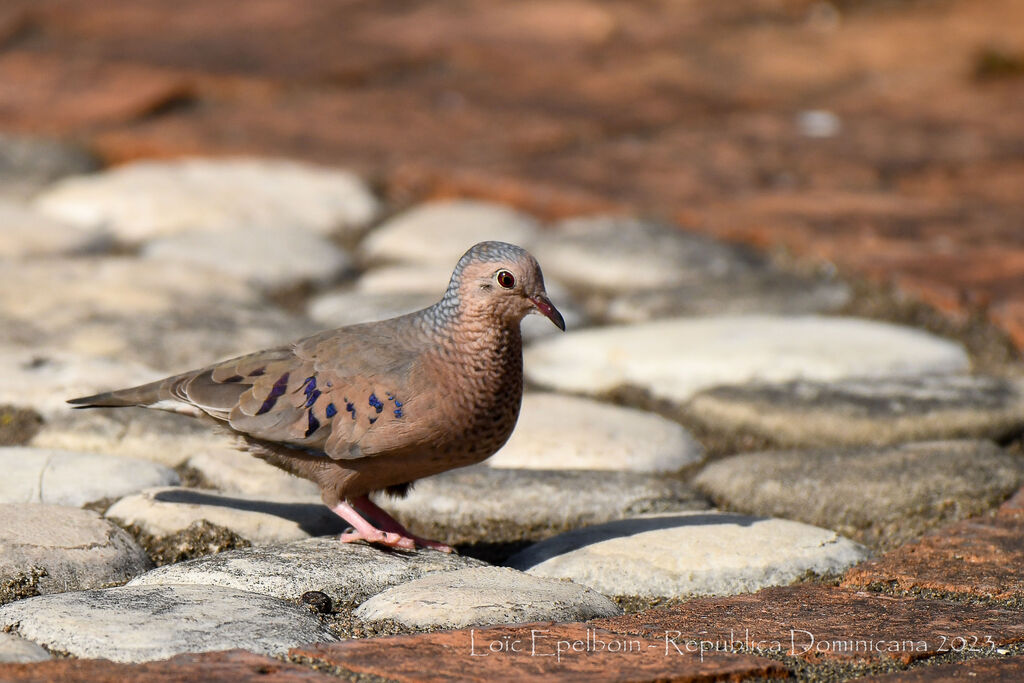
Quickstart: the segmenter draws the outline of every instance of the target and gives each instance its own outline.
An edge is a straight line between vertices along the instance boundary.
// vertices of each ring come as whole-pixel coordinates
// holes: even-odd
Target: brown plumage
[[[367,494],[386,489],[401,493],[416,479],[485,460],[506,442],[517,420],[522,394],[522,358],[520,322],[527,313],[540,312],[564,330],[564,320],[547,297],[539,265],[525,249],[499,242],[480,242],[458,261],[443,299],[431,307],[405,316],[326,331],[285,346],[257,352],[140,386],[70,400],[77,407],[142,406],[188,413],[216,422],[239,436],[243,447],[280,468],[319,484],[325,504],[355,527],[342,541],[361,539],[408,549],[417,544],[450,551],[447,546],[415,537],[371,501]]]

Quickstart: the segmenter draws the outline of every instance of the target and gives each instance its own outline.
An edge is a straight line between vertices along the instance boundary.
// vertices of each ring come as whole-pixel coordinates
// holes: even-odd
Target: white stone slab
[[[579,331],[538,341],[525,351],[525,368],[528,379],[543,386],[567,392],[600,395],[625,386],[639,387],[657,398],[683,403],[699,390],[718,385],[742,384],[753,381],[830,380],[853,376],[870,377],[911,376],[962,372],[970,366],[968,356],[960,345],[916,329],[862,319],[813,316],[784,317],[747,315],[700,318],[679,318],[632,326],[621,326]]]
[[[866,549],[835,532],[787,520],[751,517],[737,514],[711,511],[637,517],[572,531],[541,542],[511,557],[506,564],[537,576],[566,579],[590,587],[606,595],[627,595],[680,597],[750,593],[769,586],[786,585],[812,572],[822,575],[837,574],[867,557]]]

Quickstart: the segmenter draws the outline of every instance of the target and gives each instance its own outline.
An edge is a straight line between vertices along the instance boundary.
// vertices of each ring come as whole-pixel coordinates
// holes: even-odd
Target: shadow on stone
[[[707,514],[670,515],[634,518],[614,521],[588,528],[585,533],[566,534],[562,536],[564,543],[554,543],[542,548],[534,547],[529,553],[530,564],[535,565],[559,555],[563,555],[587,546],[618,538],[631,536],[651,531],[663,530],[691,526],[732,524],[748,527],[767,518],[736,514],[715,512]]]
[[[320,513],[324,506],[319,504],[305,503],[287,503],[227,497],[222,495],[190,490],[175,489],[157,492],[152,498],[158,502],[222,507],[240,511],[255,512],[271,515],[293,522],[303,531],[313,536],[344,531],[348,526],[340,517],[334,525],[331,520],[326,523]]]

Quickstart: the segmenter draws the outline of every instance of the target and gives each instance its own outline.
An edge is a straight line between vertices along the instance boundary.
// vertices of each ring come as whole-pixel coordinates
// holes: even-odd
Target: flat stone
[[[486,462],[490,467],[550,470],[612,470],[642,472],[672,472],[701,461],[704,449],[678,424],[649,412],[616,406],[583,398],[537,392],[525,394],[516,428],[508,442]]]
[[[851,295],[849,287],[840,281],[822,277],[799,276],[771,269],[760,271],[736,273],[725,277],[715,277],[669,288],[653,290],[630,291],[603,296],[595,296],[588,299],[587,312],[606,322],[621,324],[644,322],[660,318],[690,315],[710,315],[761,314],[790,315],[838,311],[849,302]]]
[[[124,582],[152,567],[144,552],[126,532],[91,511],[68,507],[27,503],[11,504],[0,503],[0,582],[13,589],[14,584],[25,584],[26,594],[41,594],[80,590]]]
[[[296,339],[318,332],[322,329],[303,317],[275,309],[265,304],[229,306],[224,302],[198,301],[192,306],[151,315],[121,316],[75,322],[56,330],[49,338],[52,343],[75,352],[130,360],[161,370],[163,376],[210,364],[212,360],[230,358],[292,342]]]
[[[32,408],[48,419],[56,415],[65,416],[71,413],[66,399],[91,394],[105,387],[137,385],[160,378],[159,373],[140,364],[51,350],[15,347],[0,347],[0,375],[5,379],[0,385],[0,403]],[[77,450],[73,445],[70,450]]]
[[[12,634],[0,632],[0,663],[23,662],[37,662],[51,660],[52,656],[43,648],[32,642]],[[0,677],[5,677],[1,668]]]
[[[82,146],[59,140],[8,134],[0,134],[0,195],[24,200],[60,177],[85,173],[96,170],[99,165],[98,160]]]
[[[524,352],[526,377],[539,385],[573,393],[601,395],[626,387],[639,387],[657,398],[677,402],[687,401],[695,392],[717,385],[743,384],[751,381],[832,380],[853,376],[870,377],[912,376],[962,372],[969,367],[968,357],[960,345],[912,328],[861,319],[811,316],[783,317],[750,315],[675,319],[625,327],[619,326],[573,332],[536,342]]]
[[[795,381],[776,384],[752,384],[711,388],[694,396],[686,407],[687,415],[714,430],[750,433],[779,446],[812,447],[847,445],[884,445],[925,439],[990,438],[999,440],[1024,428],[1024,389],[1019,381],[976,375],[939,375],[935,376],[843,379],[831,382]]]
[[[719,503],[747,513],[785,517],[829,528],[875,546],[893,547],[920,535],[928,529],[994,509],[1024,482],[1024,463],[989,442],[981,441],[916,442],[899,446],[840,450],[782,451],[742,454],[708,464],[693,482]]]
[[[319,591],[328,595],[335,604],[354,606],[392,587],[423,577],[485,565],[480,560],[421,548],[415,552],[386,552],[375,546],[362,543],[342,543],[335,537],[322,537],[293,542],[232,550],[158,568],[136,578],[129,585],[167,585],[184,584],[221,586],[292,600],[309,591]]]
[[[151,489],[121,499],[107,510],[106,516],[124,525],[136,525],[145,532],[158,537],[174,534],[187,528],[193,523],[204,519],[216,525],[225,527],[254,544],[280,543],[320,535],[341,533],[348,525],[322,504],[270,500],[236,494],[231,496],[184,488],[165,487]]]
[[[178,655],[165,660],[136,663],[119,663],[104,659],[60,659],[40,664],[0,666],[0,677],[10,682],[49,681],[63,681],[69,683],[97,683],[144,680],[148,683],[183,683],[200,680],[210,683],[235,683],[239,681],[259,680],[268,683],[326,683],[338,680],[333,676],[266,656],[240,650],[229,650],[217,652]]]
[[[488,240],[497,240],[528,248],[534,241],[538,230],[536,222],[528,216],[502,205],[471,200],[447,200],[421,204],[387,221],[373,230],[359,247],[364,260],[371,262],[402,262],[444,265],[451,269],[462,255],[475,243]]]
[[[578,621],[621,614],[622,610],[608,598],[587,588],[568,582],[536,577],[505,567],[480,567],[432,575],[395,586],[367,600],[354,611],[355,616],[368,621],[387,619],[415,628],[461,628],[476,625],[519,623],[538,621]]]
[[[622,635],[580,623],[541,623],[425,633],[414,635],[355,640],[293,649],[293,654],[362,674],[411,683],[441,683],[454,680],[488,683],[495,680],[566,681],[608,680],[611,672],[628,672],[628,680],[689,683],[718,680],[741,680],[751,677],[773,678],[786,676],[787,670],[781,663],[767,658],[731,652],[688,650],[681,639],[678,651],[660,634],[648,637]]]
[[[4,227],[4,238],[0,243],[0,260],[11,260],[37,257],[101,252],[110,247],[111,239],[99,230],[90,230],[64,223],[38,213],[22,203],[0,198],[0,222]]]
[[[748,248],[725,244],[708,237],[685,232],[675,227],[629,217],[609,216],[594,216],[564,220],[539,237],[533,250],[545,273],[578,290],[617,292],[656,289],[701,282],[713,277],[719,278],[747,272],[764,266],[764,259]]]
[[[969,680],[985,681],[989,683],[1016,683],[1024,678],[1024,657],[1015,656],[1004,658],[980,658],[961,662],[933,665],[922,665],[906,671],[901,671],[886,675],[872,676],[859,679],[865,683],[954,683],[958,681]],[[994,648],[984,647],[980,650],[990,655]],[[958,639],[957,646],[961,645]]]
[[[42,357],[50,349],[68,353],[133,361],[170,372],[209,363],[213,358],[234,356],[290,341],[319,329],[310,320],[270,307],[257,291],[242,281],[205,268],[119,257],[97,258],[57,258],[14,263],[4,267],[13,284],[0,290],[0,345],[29,347]],[[62,281],[62,288],[52,287],[54,281]]]
[[[888,590],[911,591],[926,590],[1008,600],[1024,598],[1024,511],[1006,511],[995,517],[977,517],[961,521],[850,569],[844,578],[843,585],[849,587],[883,587]]]
[[[707,509],[707,501],[682,480],[660,474],[605,471],[501,469],[479,465],[450,471],[418,481],[405,498],[381,501],[381,505],[408,527],[421,535],[450,543],[503,542],[541,539],[570,529],[651,512]]]
[[[309,643],[337,640],[309,610],[278,599],[233,589],[211,586],[124,586],[103,590],[90,590],[31,598],[0,607],[0,626],[17,625],[18,633],[44,646],[85,658],[103,658],[124,663],[163,659],[184,652],[203,652],[240,648],[259,653],[275,655],[286,653],[289,648]]]
[[[220,452],[205,451],[188,459],[187,465],[201,473],[205,482],[221,493],[273,499],[320,503],[321,499],[319,487],[311,481],[294,476],[246,452],[235,450]]]
[[[268,226],[256,226],[212,231],[181,233],[153,240],[143,247],[141,254],[144,259],[178,264],[185,267],[198,266],[211,269],[245,281],[255,287],[267,290],[276,290],[294,287],[309,283],[323,285],[349,273],[353,267],[351,256],[324,236],[299,228],[285,229]]]
[[[332,328],[392,318],[422,309],[435,303],[439,300],[441,294],[385,292],[379,293],[348,290],[337,292],[331,292],[315,296],[310,301],[307,308],[308,315],[323,326]]]
[[[169,468],[147,461],[99,454],[20,447],[0,448],[0,470],[6,473],[0,484],[0,503],[40,503],[78,507],[90,502],[121,497],[150,487],[175,485],[181,483],[178,474]]]
[[[769,586],[792,583],[810,572],[825,576],[838,574],[868,556],[864,548],[834,532],[788,520],[759,518],[715,511],[642,516],[575,530],[530,546],[508,559],[507,564],[537,576],[567,579],[590,587],[604,594],[677,597],[747,593]]]
[[[454,263],[395,263],[379,265],[363,273],[354,283],[354,289],[360,293],[371,294],[420,294],[429,295],[433,301],[439,300],[446,290],[450,280]]]
[[[95,258],[66,258],[5,264],[5,272],[11,276],[8,284],[0,293],[0,313],[45,325],[44,329],[90,317],[154,314],[179,309],[185,300],[191,304],[214,298],[240,305],[255,304],[261,300],[242,280],[227,278],[221,273],[202,268],[183,270],[179,264],[155,263],[127,257],[99,257]],[[62,283],[60,288],[51,287],[56,280]]]
[[[115,410],[71,409],[65,405],[54,409],[49,420],[28,444],[34,447],[91,452],[147,460],[171,467],[182,465],[192,458],[203,462],[235,457],[238,453],[234,438],[198,420],[183,415],[143,408],[120,408]],[[108,380],[97,380],[91,387],[58,394],[57,399],[88,394],[115,383]],[[131,381],[118,386],[131,386]]]
[[[350,173],[291,161],[259,159],[194,159],[166,161],[145,161],[125,165],[100,173],[65,179],[37,197],[36,206],[44,213],[74,224],[91,227],[104,226],[126,242],[141,242],[155,237],[185,232],[264,227],[271,227],[286,231],[297,228],[324,235],[336,232],[358,234],[377,214],[380,206],[363,182]]]
[[[591,627],[661,639],[668,634],[681,644],[693,639],[728,649],[743,647],[757,653],[793,656],[813,662],[841,662],[867,664],[895,661],[904,664],[951,651],[951,638],[963,637],[980,648],[995,647],[1024,641],[1024,627],[1019,610],[922,598],[893,597],[812,583],[769,588],[750,595],[694,599],[680,604],[624,616],[591,621]]]

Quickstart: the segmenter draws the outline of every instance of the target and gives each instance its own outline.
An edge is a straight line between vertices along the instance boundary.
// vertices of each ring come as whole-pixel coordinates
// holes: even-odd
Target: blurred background
[[[0,133],[54,137],[80,142],[108,165],[142,158],[249,153],[309,160],[359,171],[396,208],[430,197],[459,196],[499,200],[548,218],[608,210],[640,212],[700,231],[835,264],[842,270],[890,285],[959,319],[990,319],[1024,346],[1024,4],[1017,0],[776,0],[603,2],[595,0],[404,0],[385,3],[351,0],[6,0],[0,6]]]

